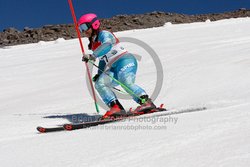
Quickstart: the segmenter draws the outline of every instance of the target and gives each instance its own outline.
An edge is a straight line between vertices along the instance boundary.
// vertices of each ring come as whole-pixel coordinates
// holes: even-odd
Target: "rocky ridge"
[[[144,14],[130,15],[118,15],[108,19],[100,19],[102,23],[102,29],[106,29],[110,30],[114,32],[135,29],[140,29],[156,27],[163,26],[165,23],[170,22],[173,24],[189,23],[196,22],[203,22],[207,20],[214,21],[224,19],[243,17],[250,17],[250,10],[243,8],[236,11],[216,14],[189,15],[173,13],[159,12],[153,12]],[[46,25],[40,28],[33,28],[25,27],[22,32],[14,28],[8,28],[0,32],[0,47],[16,45],[21,44],[35,43],[41,41],[52,41],[61,38],[68,39],[72,39],[77,37],[73,24],[60,24],[56,25]]]

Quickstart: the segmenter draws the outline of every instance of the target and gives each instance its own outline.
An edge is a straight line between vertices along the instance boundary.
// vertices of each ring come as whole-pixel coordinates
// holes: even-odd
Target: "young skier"
[[[86,35],[89,39],[89,43],[88,48],[93,51],[93,54],[85,54],[82,59],[83,61],[87,62],[92,59],[94,62],[97,57],[99,60],[99,69],[97,74],[92,78],[95,83],[95,87],[105,104],[111,109],[105,113],[103,117],[104,119],[112,116],[116,116],[124,114],[125,110],[118,100],[115,94],[111,88],[119,85],[111,78],[113,77],[120,82],[126,86],[129,90],[125,89],[126,92],[130,94],[133,98],[139,105],[134,112],[137,113],[152,109],[156,107],[146,93],[142,88],[135,84],[135,81],[137,69],[137,61],[134,55],[125,50],[119,42],[113,33],[100,29],[100,22],[95,14],[91,13],[83,15],[79,18],[78,24],[80,31]]]

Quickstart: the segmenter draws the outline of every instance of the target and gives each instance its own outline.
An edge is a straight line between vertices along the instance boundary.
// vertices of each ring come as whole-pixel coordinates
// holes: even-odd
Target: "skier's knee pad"
[[[127,86],[132,85],[134,84],[135,80],[135,74],[133,72],[129,72],[131,73],[128,73],[124,75],[120,76],[120,80],[123,84]]]
[[[103,88],[104,86],[105,88],[105,86],[104,82],[102,82],[98,80],[95,82],[95,89],[99,90]]]
[[[103,89],[105,87],[111,86],[112,82],[111,78],[104,76],[102,76],[99,78],[98,79],[95,83],[95,87],[98,91],[98,89]]]

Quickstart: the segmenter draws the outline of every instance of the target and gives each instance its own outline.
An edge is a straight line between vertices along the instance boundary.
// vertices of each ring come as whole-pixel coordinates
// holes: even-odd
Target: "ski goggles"
[[[90,28],[89,27],[85,22],[83,25],[82,23],[79,27],[79,30],[82,32],[86,31]]]

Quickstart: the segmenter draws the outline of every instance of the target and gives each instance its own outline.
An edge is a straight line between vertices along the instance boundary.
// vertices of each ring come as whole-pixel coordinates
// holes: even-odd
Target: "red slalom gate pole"
[[[75,30],[76,30],[79,41],[79,42],[83,56],[85,54],[84,49],[81,38],[81,35],[78,27],[77,20],[75,14],[73,5],[72,0],[68,0],[69,5],[72,16],[74,22]],[[90,72],[89,68],[86,62],[85,63],[85,64],[87,71],[89,81],[91,86],[92,92],[94,98],[95,106],[97,113],[99,113],[99,108],[97,102],[96,96],[93,85]]]

